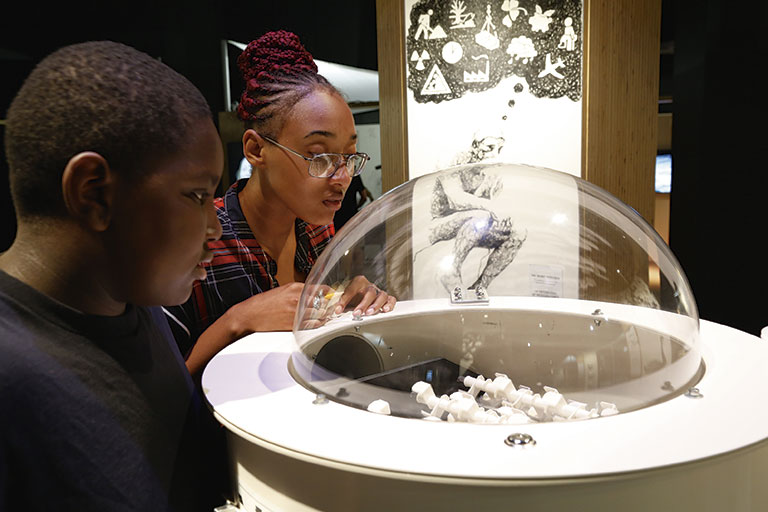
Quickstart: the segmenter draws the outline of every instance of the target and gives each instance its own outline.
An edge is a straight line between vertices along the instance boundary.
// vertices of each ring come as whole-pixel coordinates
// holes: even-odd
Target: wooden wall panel
[[[380,134],[382,173],[382,193],[392,189],[408,180],[408,149],[405,44],[405,13],[403,0],[376,0],[378,45],[379,98],[380,120]],[[387,239],[400,250],[387,253],[387,291],[402,300],[411,299],[413,291],[410,287],[413,261],[412,249],[409,244],[398,244],[399,235],[405,227],[409,229],[411,221],[410,210],[393,218],[388,219],[385,227]]]
[[[379,98],[382,175],[382,192],[385,192],[408,180],[408,152],[405,49],[405,17],[403,0],[376,0],[378,47]]]
[[[654,173],[658,125],[659,52],[660,44],[661,0],[584,0],[585,29],[584,54],[584,97],[582,171],[583,178],[607,190],[634,208],[652,225],[654,214]]]
[[[654,175],[658,128],[658,95],[661,0],[585,0],[584,93],[582,178],[606,190],[634,208],[652,225],[655,213]],[[590,253],[588,244],[582,248],[582,268],[603,268],[604,272],[600,279],[591,280],[592,274],[581,276],[581,298],[632,303],[636,299],[631,296],[632,280],[635,275],[649,286],[654,268],[644,251],[648,249],[626,240],[622,233],[585,210],[582,214],[582,237],[587,241],[591,235],[603,239],[610,250],[595,254]]]

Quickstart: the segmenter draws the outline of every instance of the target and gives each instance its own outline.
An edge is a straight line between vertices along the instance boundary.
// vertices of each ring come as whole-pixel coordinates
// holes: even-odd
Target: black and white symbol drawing
[[[536,50],[532,40],[525,36],[520,36],[511,40],[506,50],[507,53],[511,56],[507,63],[513,63],[514,60],[522,60],[523,64],[527,64],[532,59],[537,56],[538,52]]]
[[[418,40],[422,35],[425,40],[446,38],[448,36],[439,24],[433,27],[431,25],[431,17],[435,12],[430,8],[426,13],[419,16],[418,23],[418,27],[414,39]]]
[[[558,46],[559,49],[564,49],[567,51],[574,51],[576,47],[576,43],[577,37],[572,25],[573,25],[573,21],[570,17],[566,17],[563,22],[564,26],[564,32],[560,39],[560,42]]]
[[[538,75],[539,78],[543,77],[547,75],[551,75],[562,80],[564,76],[556,70],[559,68],[564,66],[562,59],[558,58],[557,62],[553,64],[551,61],[551,54],[547,54],[544,68]]]
[[[480,31],[475,36],[475,42],[480,45],[489,50],[496,50],[499,46],[499,39],[497,35],[496,27],[492,20],[491,8],[490,4],[487,3],[485,20]]]
[[[416,32],[414,36],[414,40],[418,40],[422,35],[424,39],[428,39],[431,31],[430,22],[430,18],[434,11],[430,8],[426,13],[420,14],[418,20],[418,26]]]
[[[438,25],[438,26],[434,27],[431,32],[429,38],[430,39],[443,39],[447,37],[447,36],[446,32],[442,29],[442,27]]]
[[[451,89],[438,66],[435,64],[430,71],[421,90],[421,95],[443,95],[451,93]]]
[[[530,94],[538,98],[568,98],[575,102],[581,100],[582,38],[582,0],[412,0],[408,5],[410,20],[406,41],[407,56],[416,51],[420,57],[425,50],[434,60],[436,54],[442,57],[441,63],[451,64],[436,71],[420,58],[410,62],[407,84],[417,103],[436,103],[458,99],[468,92],[479,92],[493,88],[503,79],[513,76],[523,79]],[[477,65],[482,63],[467,57],[485,55],[488,59],[488,72]],[[446,42],[446,31],[440,27],[449,27],[450,41]]]
[[[532,28],[532,31],[547,32],[549,29],[549,25],[553,20],[552,16],[556,11],[553,9],[543,11],[541,7],[537,4],[533,15],[529,18],[529,22]]]
[[[453,0],[451,4],[450,15],[451,24],[450,29],[471,28],[475,28],[474,17],[474,13],[470,12],[467,12],[467,8],[463,0]]]
[[[411,62],[415,62],[415,70],[424,70],[425,66],[424,61],[431,58],[426,50],[422,50],[421,54],[414,50],[410,58]]]
[[[520,13],[523,12],[527,15],[528,14],[527,10],[519,6],[519,0],[504,0],[501,9],[507,13],[502,20],[503,24],[508,27],[511,27],[513,22],[516,21]]]
[[[460,61],[463,55],[463,50],[462,45],[455,41],[450,41],[444,45],[441,53],[443,60],[450,64],[455,64]]]
[[[449,293],[457,286],[465,287],[462,265],[471,251],[477,248],[487,249],[488,253],[476,276],[470,282],[468,289],[487,288],[493,281],[515,258],[527,237],[521,237],[513,228],[513,220],[497,213],[491,201],[503,188],[502,179],[498,176],[486,173],[484,165],[474,165],[459,168],[436,177],[432,192],[430,212],[432,220],[429,233],[429,246],[444,242],[453,243],[453,250],[450,257],[441,263],[437,278],[444,288]]]
[[[479,69],[475,71],[469,71],[465,70],[464,73],[463,81],[468,83],[477,82],[487,82],[489,79],[489,59],[488,55],[485,54],[477,56],[470,56],[475,61],[480,61],[484,63],[484,68]]]

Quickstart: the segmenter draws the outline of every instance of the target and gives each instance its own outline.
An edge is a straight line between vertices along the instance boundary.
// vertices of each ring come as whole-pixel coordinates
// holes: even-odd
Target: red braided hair
[[[238,117],[261,133],[275,135],[285,115],[295,103],[311,92],[320,87],[339,94],[337,90],[323,77],[317,73],[317,67],[312,56],[301,43],[298,36],[290,32],[281,30],[267,33],[250,43],[238,58],[237,63],[246,85],[237,108]]]

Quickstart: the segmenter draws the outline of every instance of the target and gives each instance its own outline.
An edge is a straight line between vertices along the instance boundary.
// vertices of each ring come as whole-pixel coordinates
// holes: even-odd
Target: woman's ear
[[[108,228],[111,220],[113,201],[116,187],[115,174],[104,157],[94,152],[83,152],[77,154],[70,159],[65,168],[62,177],[62,190],[64,202],[68,212],[71,217],[88,226],[95,231],[103,231]]]
[[[263,152],[265,141],[254,129],[247,129],[243,135],[242,142],[243,155],[253,168],[257,168],[264,165]]]

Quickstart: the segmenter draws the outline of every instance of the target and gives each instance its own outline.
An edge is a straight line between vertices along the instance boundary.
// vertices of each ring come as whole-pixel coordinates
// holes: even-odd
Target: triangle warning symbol
[[[434,64],[428,75],[421,92],[422,95],[428,95],[449,94],[452,92],[437,64]]]

